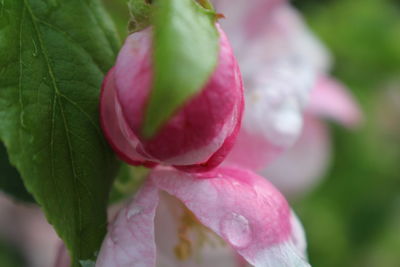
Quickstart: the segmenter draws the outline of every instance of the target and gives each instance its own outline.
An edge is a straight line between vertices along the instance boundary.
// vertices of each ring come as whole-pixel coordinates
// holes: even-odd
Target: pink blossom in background
[[[225,15],[226,19],[221,22],[232,42],[243,75],[246,105],[241,129],[236,143],[226,162],[255,170],[272,181],[278,188],[291,197],[303,194],[312,188],[323,175],[329,165],[331,151],[329,133],[319,118],[333,119],[348,127],[354,127],[361,121],[361,113],[357,104],[345,87],[328,76],[331,64],[329,53],[302,21],[301,15],[285,1],[239,1],[215,0],[217,10]],[[266,15],[260,17],[261,12]]]
[[[151,54],[151,28],[135,33],[128,37],[119,55],[115,66],[108,74],[103,84],[100,107],[102,127],[108,140],[121,159],[130,164],[137,165],[153,166],[160,163],[173,166],[190,171],[199,171],[213,168],[220,164],[230,150],[233,144],[240,126],[244,101],[242,83],[239,69],[228,41],[222,30],[218,27],[220,35],[220,50],[218,62],[216,69],[206,85],[197,96],[188,101],[160,130],[155,137],[148,140],[142,137],[139,133],[152,83]]]
[[[314,188],[325,174],[329,166],[332,152],[330,135],[325,120],[330,119],[335,121],[351,129],[357,127],[362,122],[362,115],[359,106],[344,86],[331,78],[322,77],[321,76],[312,92],[311,99],[304,116],[304,126],[300,137],[294,145],[280,157],[264,169],[259,172],[269,179],[287,196],[294,198],[302,196]]]
[[[0,193],[0,236],[21,250],[27,262],[27,267],[49,267],[53,266],[55,256],[57,250],[57,246],[61,241],[55,232],[53,228],[47,221],[43,213],[38,206],[32,204],[18,203],[6,196]]]
[[[228,37],[232,39],[233,44],[243,76],[245,91],[245,99],[246,105],[243,122],[243,126],[239,134],[237,143],[227,161],[234,162],[240,161],[246,166],[253,169],[263,169],[283,152],[293,145],[301,133],[303,122],[303,112],[307,106],[310,95],[319,75],[328,69],[330,60],[329,55],[325,49],[311,33],[302,22],[299,14],[283,0],[278,3],[268,6],[262,25],[248,38],[248,26],[243,26],[243,19],[238,21],[231,19],[228,12],[222,26],[238,30],[232,32],[227,31]],[[218,11],[224,13],[225,8],[231,13],[235,6],[225,1],[217,1]],[[242,11],[247,15],[248,24],[252,21],[254,9]],[[236,25],[236,27],[225,26],[231,24]],[[239,44],[234,44],[237,39]]]
[[[321,75],[318,80],[316,85],[312,92],[310,102],[307,108],[307,112],[323,119],[333,120],[349,128],[354,128],[360,125],[363,119],[361,110],[357,102],[353,97],[348,89],[344,85],[332,78],[327,76]]]
[[[219,168],[210,172],[193,174],[181,172],[169,167],[158,167],[151,174],[146,183],[130,203],[120,211],[115,220],[110,226],[108,234],[103,243],[96,265],[100,267],[139,266],[147,267],[156,266],[174,267],[185,266],[243,266],[243,260],[255,267],[268,266],[286,267],[301,266],[309,266],[305,259],[305,241],[302,227],[283,196],[265,179],[249,171],[233,168]]]

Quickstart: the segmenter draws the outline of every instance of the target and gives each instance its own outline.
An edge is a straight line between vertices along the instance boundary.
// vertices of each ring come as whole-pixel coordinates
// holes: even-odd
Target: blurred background
[[[300,201],[296,201],[295,206],[307,230],[310,260],[313,266],[320,267],[342,266],[363,267],[377,266],[388,267],[400,266],[400,1],[392,0],[331,0],[327,1],[298,0],[293,3],[302,11],[309,25],[331,51],[335,59],[333,74],[348,86],[361,104],[365,119],[364,126],[353,133],[332,125],[334,144],[333,162],[325,178],[313,192]]]
[[[330,167],[315,189],[306,195],[291,201],[306,229],[308,241],[310,263],[315,267],[396,267],[400,266],[400,1],[392,0],[297,0],[292,3],[303,13],[309,26],[331,51],[335,60],[333,75],[346,84],[359,102],[364,113],[365,121],[361,128],[353,131],[331,124],[334,150]],[[41,267],[51,266],[59,240],[34,204],[22,205],[0,193],[0,266],[5,267],[34,266]],[[126,35],[127,13],[124,0],[104,0],[118,27],[122,40]],[[2,188],[22,188],[20,197],[29,202],[31,198],[23,189],[17,178],[15,184],[2,185],[1,175],[18,175],[15,170],[0,166],[0,184]],[[1,161],[7,160],[1,146]]]

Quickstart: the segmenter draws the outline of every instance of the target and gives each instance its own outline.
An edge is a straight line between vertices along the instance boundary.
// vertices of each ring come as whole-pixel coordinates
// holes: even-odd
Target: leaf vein
[[[65,95],[64,94],[60,94],[60,98],[61,97],[64,99],[74,107],[87,118],[90,123],[96,130],[97,135],[99,136],[103,146],[106,147],[106,145],[104,141],[103,135],[98,125],[88,113],[79,106],[76,102]]]
[[[87,56],[91,58],[91,60],[96,64],[94,64],[100,72],[104,75],[105,73],[100,67],[98,63],[89,51],[78,43],[69,33],[61,29],[54,25],[42,20],[38,19],[37,20],[38,22],[62,34],[77,47],[79,47]]]
[[[22,35],[23,25],[25,17],[25,7],[23,7],[22,10],[20,25],[19,32],[19,71],[18,86],[19,102],[21,110],[20,113],[20,120],[21,128],[26,128],[23,117],[24,117],[24,107],[22,97],[22,75],[23,71],[22,52]]]
[[[56,179],[54,171],[54,160],[56,156],[54,153],[54,136],[55,132],[54,128],[55,122],[55,107],[58,101],[63,120],[65,132],[67,141],[68,150],[70,158],[70,162],[72,170],[73,180],[73,189],[78,208],[77,207],[78,229],[82,232],[82,222],[81,201],[79,193],[77,191],[77,186],[76,182],[78,179],[76,168],[74,160],[70,138],[68,132],[68,128],[62,104],[58,100],[57,96],[61,94],[57,84],[53,69],[50,63],[50,60],[45,47],[44,42],[42,38],[41,33],[36,22],[38,21],[33,13],[27,0],[24,0],[24,4],[29,13],[31,17],[35,32],[38,38],[41,50],[42,50],[52,84],[53,84],[54,93],[53,102],[52,118],[51,141],[51,147],[52,169],[52,179],[56,185]],[[77,240],[78,244],[77,248],[78,254],[78,258],[80,257],[82,246],[80,237]],[[79,231],[79,236],[81,234]]]

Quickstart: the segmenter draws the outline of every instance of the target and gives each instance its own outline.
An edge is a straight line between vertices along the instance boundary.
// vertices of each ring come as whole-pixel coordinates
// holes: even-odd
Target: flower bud
[[[227,38],[218,25],[217,27],[220,35],[218,60],[216,68],[203,88],[176,111],[172,117],[166,122],[162,126],[152,138],[146,138],[140,134],[153,82],[152,53],[152,29],[148,28],[140,32],[132,34],[128,38],[119,54],[115,67],[108,73],[103,83],[100,108],[102,128],[109,142],[121,159],[132,165],[144,165],[149,167],[159,164],[171,165],[187,171],[203,171],[214,168],[221,163],[231,148],[235,139],[240,126],[244,102],[243,97],[243,88],[239,68]]]

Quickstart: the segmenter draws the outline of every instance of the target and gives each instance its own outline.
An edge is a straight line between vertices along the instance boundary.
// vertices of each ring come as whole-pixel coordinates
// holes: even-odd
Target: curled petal
[[[350,128],[359,125],[362,120],[362,113],[358,104],[348,90],[339,82],[332,78],[321,75],[315,88],[312,93],[311,100],[308,108],[311,113],[324,117],[335,120]]]
[[[103,131],[106,137],[113,149],[121,159],[130,164],[135,165],[145,164],[150,167],[153,164],[145,159],[144,155],[139,154],[135,148],[138,146],[137,139],[127,125],[123,117],[120,106],[116,98],[115,73],[114,67],[108,73],[103,82],[100,100],[100,120]],[[127,138],[126,136],[130,136],[132,138]]]

